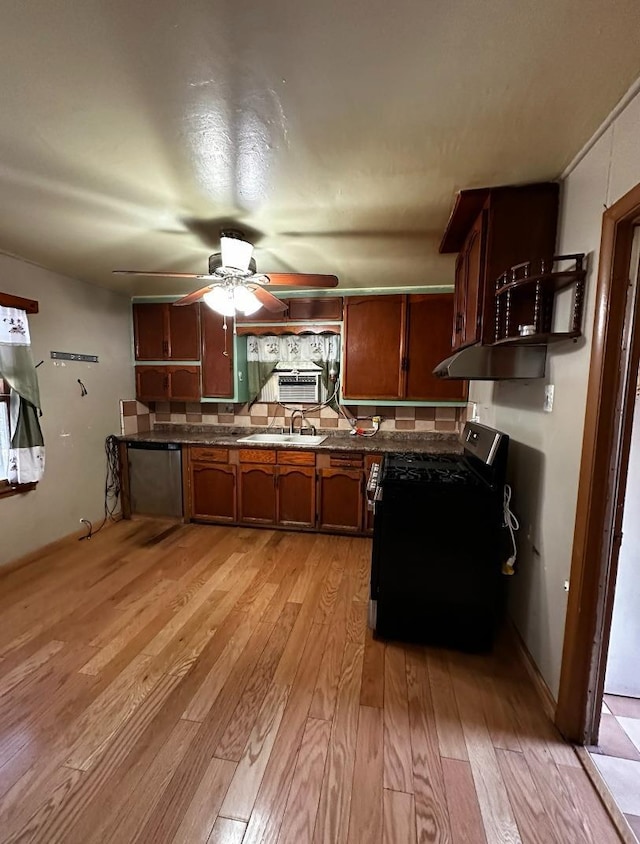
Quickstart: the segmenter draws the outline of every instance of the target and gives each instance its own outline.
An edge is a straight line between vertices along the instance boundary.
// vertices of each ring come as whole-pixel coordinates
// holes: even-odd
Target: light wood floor
[[[493,656],[474,657],[445,651],[373,641],[365,623],[370,540],[140,520],[116,525],[87,542],[73,542],[0,579],[0,841],[74,844],[148,842],[252,844],[259,842],[402,844],[422,842],[568,842],[602,844],[619,840],[573,751],[556,737],[516,659],[504,643]]]

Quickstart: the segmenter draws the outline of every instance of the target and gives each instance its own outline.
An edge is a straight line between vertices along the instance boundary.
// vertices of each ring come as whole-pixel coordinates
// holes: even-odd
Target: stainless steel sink
[[[261,433],[239,438],[237,443],[301,445],[312,446],[321,444],[326,439],[326,435],[283,434],[269,433]]]

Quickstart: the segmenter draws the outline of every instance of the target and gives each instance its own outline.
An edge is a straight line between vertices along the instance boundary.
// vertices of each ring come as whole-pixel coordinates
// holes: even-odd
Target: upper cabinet
[[[191,305],[175,307],[168,303],[135,303],[133,307],[134,339],[136,360],[200,360],[200,328],[198,305]]]
[[[248,315],[239,314],[237,319],[238,325],[270,322],[283,323],[300,321],[323,322],[332,322],[341,320],[343,313],[343,302],[342,297],[333,296],[329,297],[320,296],[318,297],[294,297],[283,299],[287,306],[287,311],[275,313],[263,308],[252,314]]]
[[[514,187],[487,188],[461,191],[457,196],[455,205],[440,246],[442,253],[459,253],[456,264],[453,323],[453,350],[477,343],[490,344],[496,341],[495,298],[496,279],[509,268],[522,262],[552,257],[554,253],[557,223],[559,187],[557,183],[541,183]]]
[[[227,328],[222,316],[204,304],[201,311],[202,345],[202,397],[234,397],[234,358],[233,325],[232,320],[227,320]]]
[[[343,377],[343,396],[350,400],[465,401],[467,387],[466,382],[437,379],[432,373],[435,366],[451,353],[451,324],[453,313],[454,298],[452,294],[399,294],[345,298],[345,313]]]

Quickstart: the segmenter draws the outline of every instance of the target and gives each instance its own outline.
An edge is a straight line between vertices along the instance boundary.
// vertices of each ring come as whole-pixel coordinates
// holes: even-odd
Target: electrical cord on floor
[[[108,520],[115,521],[114,517],[120,497],[121,490],[119,468],[119,456],[118,439],[113,435],[106,437],[105,448],[107,465],[105,481],[104,510],[104,518],[98,528],[94,530],[91,521],[87,519],[79,520],[88,528],[88,533],[78,539],[82,540],[90,539],[102,529]]]
[[[519,521],[510,508],[512,492],[511,488],[507,483],[504,487],[503,510],[503,526],[509,530],[512,545],[513,553],[502,566],[502,573],[505,575],[513,575],[515,563],[517,555],[517,549],[515,539],[515,533],[520,527]]]

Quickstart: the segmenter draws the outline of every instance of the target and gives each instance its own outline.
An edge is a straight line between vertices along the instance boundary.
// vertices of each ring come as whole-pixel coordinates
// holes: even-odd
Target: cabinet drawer
[[[240,463],[249,463],[272,464],[276,463],[276,450],[258,449],[239,449],[239,459]]]
[[[227,448],[210,447],[190,447],[190,456],[192,461],[215,463],[228,463],[229,451]]]
[[[277,453],[278,464],[304,466],[315,466],[315,453],[311,452],[307,452],[290,450],[282,450]]]
[[[330,455],[330,460],[329,462],[331,467],[343,467],[362,468],[364,465],[364,459],[363,454],[359,453],[355,454],[349,453],[334,453]]]

